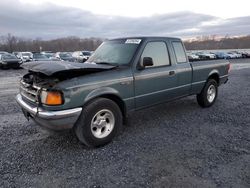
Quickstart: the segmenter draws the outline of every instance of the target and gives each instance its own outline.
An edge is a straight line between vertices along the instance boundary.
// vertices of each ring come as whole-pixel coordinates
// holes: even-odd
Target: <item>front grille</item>
[[[21,95],[30,101],[35,102],[33,103],[38,103],[38,92],[40,89],[41,88],[27,83],[25,83],[22,79],[20,82],[20,91]]]

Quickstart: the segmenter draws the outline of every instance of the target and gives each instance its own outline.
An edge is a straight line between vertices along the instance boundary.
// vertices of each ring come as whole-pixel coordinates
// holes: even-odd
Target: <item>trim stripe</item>
[[[162,90],[149,93],[140,95],[137,96],[124,99],[125,100],[129,100],[138,98],[151,95],[160,93],[173,90],[182,88],[194,85],[199,84],[205,83],[207,81],[198,81],[200,82],[195,82],[191,84],[187,84],[180,86],[167,89]]]
[[[220,78],[228,77],[230,75],[226,74],[228,75],[220,76]]]
[[[124,100],[128,100],[142,97],[151,95],[160,93],[173,90],[178,89],[185,87],[191,86],[191,84],[187,84],[185,85],[184,85],[176,87],[166,89],[162,90],[149,93],[140,95],[133,97],[124,99]]]
[[[193,82],[192,85],[201,84],[206,82],[206,79],[205,81]]]

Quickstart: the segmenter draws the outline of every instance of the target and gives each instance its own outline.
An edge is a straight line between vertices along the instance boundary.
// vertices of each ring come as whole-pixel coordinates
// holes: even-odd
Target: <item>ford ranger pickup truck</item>
[[[20,92],[16,97],[17,102],[21,107],[26,118],[31,118],[39,125],[53,130],[74,129],[76,135],[81,142],[91,147],[97,147],[108,143],[117,135],[125,121],[127,113],[157,104],[187,96],[193,95],[197,95],[198,104],[202,107],[210,107],[215,103],[218,93],[218,87],[227,82],[230,68],[230,63],[226,60],[209,60],[205,61],[189,62],[182,42],[179,38],[156,37],[135,37],[131,38],[123,38],[108,40],[102,43],[90,58],[84,63],[62,62],[55,61],[37,62],[29,62],[21,66],[29,71],[24,75],[20,81]]]

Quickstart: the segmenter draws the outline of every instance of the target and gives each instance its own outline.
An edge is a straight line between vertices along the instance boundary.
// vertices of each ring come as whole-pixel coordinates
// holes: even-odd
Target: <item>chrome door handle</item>
[[[124,81],[119,84],[123,85],[127,85],[131,84],[131,81]]]

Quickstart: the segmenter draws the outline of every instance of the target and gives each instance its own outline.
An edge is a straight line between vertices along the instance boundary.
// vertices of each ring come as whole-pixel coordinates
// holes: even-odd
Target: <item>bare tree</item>
[[[6,37],[4,38],[5,40],[6,45],[7,49],[6,50],[10,52],[13,51],[14,47],[15,46],[17,42],[17,38],[9,33],[8,33]]]

